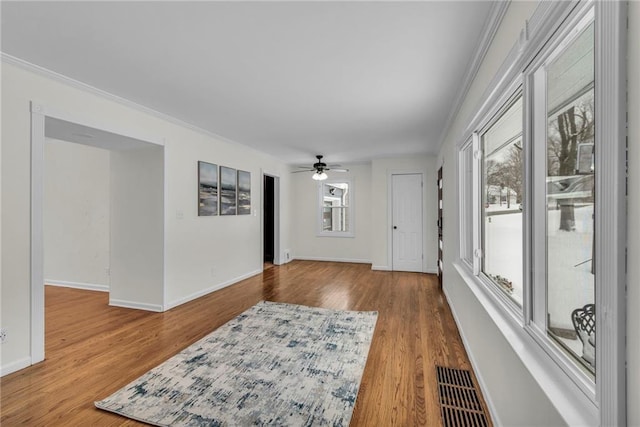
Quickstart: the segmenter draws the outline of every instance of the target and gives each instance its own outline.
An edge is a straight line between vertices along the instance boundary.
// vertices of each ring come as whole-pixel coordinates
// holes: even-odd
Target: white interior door
[[[422,174],[393,174],[392,179],[392,243],[393,262],[392,269],[396,271],[402,271],[423,272],[423,251],[422,208],[423,203],[422,196]]]

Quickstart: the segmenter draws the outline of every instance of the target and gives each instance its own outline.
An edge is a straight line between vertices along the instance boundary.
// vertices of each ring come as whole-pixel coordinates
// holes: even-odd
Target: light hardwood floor
[[[435,364],[465,369],[471,368],[449,308],[437,284],[436,276],[426,274],[371,271],[370,265],[300,261],[295,261],[285,265],[268,269],[261,274],[163,313],[154,313],[108,306],[108,293],[46,286],[46,361],[1,379],[1,426],[28,425],[103,426],[140,425],[134,421],[96,409],[92,402],[104,398],[261,300],[284,302],[339,309],[362,310],[378,310],[379,316],[351,423],[352,426],[378,426],[441,425],[435,374]]]

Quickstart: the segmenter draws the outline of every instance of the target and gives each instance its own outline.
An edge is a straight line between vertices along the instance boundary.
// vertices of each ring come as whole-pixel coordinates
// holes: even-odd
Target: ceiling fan
[[[324,180],[328,177],[325,171],[342,172],[348,172],[348,169],[341,168],[341,165],[334,164],[328,165],[322,161],[323,155],[316,155],[317,162],[310,166],[298,166],[304,170],[293,171],[292,173],[309,172],[314,172],[312,178],[315,180]]]

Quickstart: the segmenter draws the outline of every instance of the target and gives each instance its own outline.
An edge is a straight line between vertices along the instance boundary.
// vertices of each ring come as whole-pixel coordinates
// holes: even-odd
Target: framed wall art
[[[220,166],[220,215],[236,215],[237,207],[237,201],[236,197],[237,187],[237,174],[236,169]]]
[[[238,170],[237,173],[238,174],[237,179],[238,183],[237,188],[237,215],[251,215],[251,173],[246,171]]]
[[[213,216],[218,215],[218,165],[201,161],[198,161],[198,189],[199,193],[198,216]]]

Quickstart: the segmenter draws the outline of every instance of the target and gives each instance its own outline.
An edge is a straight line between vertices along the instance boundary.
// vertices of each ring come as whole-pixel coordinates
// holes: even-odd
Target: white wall
[[[628,317],[627,326],[627,338],[628,354],[627,358],[628,422],[629,426],[640,426],[640,309],[640,255],[640,107],[640,49],[638,45],[640,38],[640,2],[629,2],[628,64],[628,114],[629,120],[628,137],[628,248],[627,313]]]
[[[62,283],[80,286],[106,288],[109,284],[109,277],[106,271],[110,264],[109,247],[110,195],[109,176],[109,151],[71,142],[48,139],[45,145],[44,237],[44,275],[46,283]]]
[[[164,147],[151,145],[147,148],[111,152],[110,166],[111,210],[110,244],[111,262],[111,282],[109,298],[110,305],[138,308],[159,311],[163,310],[164,240]]]
[[[467,348],[492,411],[496,425],[539,425],[552,426],[565,425],[563,420],[499,330],[454,268],[453,261],[457,258],[459,233],[457,222],[458,200],[456,181],[456,146],[483,93],[513,45],[518,39],[521,30],[535,9],[536,3],[528,2],[511,2],[493,42],[465,99],[446,137],[436,165],[443,165],[444,220],[444,288]]]
[[[371,166],[367,164],[342,165],[350,171],[347,173],[336,173],[328,172],[330,179],[351,179],[354,190],[353,194],[354,200],[355,220],[354,225],[355,237],[317,237],[318,182],[311,179],[311,174],[302,173],[292,174],[292,200],[296,200],[293,212],[292,231],[293,257],[299,259],[333,260],[337,261],[370,263],[371,257],[371,217],[372,203]]]
[[[260,271],[262,266],[260,221],[261,191],[261,169],[281,177],[281,250],[289,248],[289,168],[275,158],[179,123],[132,107],[128,104],[22,68],[4,61],[2,65],[2,180],[2,278],[1,325],[9,330],[7,341],[0,347],[3,373],[27,365],[30,361],[30,121],[29,101],[35,100],[44,105],[81,117],[86,121],[103,124],[102,128],[118,133],[118,129],[137,135],[148,135],[165,141],[165,284],[163,305],[167,308],[208,292]],[[252,215],[235,217],[197,217],[197,163],[202,160],[252,172]]]
[[[424,255],[423,272],[436,273],[437,251],[437,230],[436,226],[437,214],[437,191],[436,187],[437,171],[435,156],[414,156],[410,157],[377,159],[372,162],[371,180],[373,193],[371,208],[372,223],[371,234],[371,257],[373,269],[390,270],[393,262],[390,258],[389,223],[388,212],[390,186],[389,173],[416,172],[423,172],[423,220],[424,236],[423,247]]]

